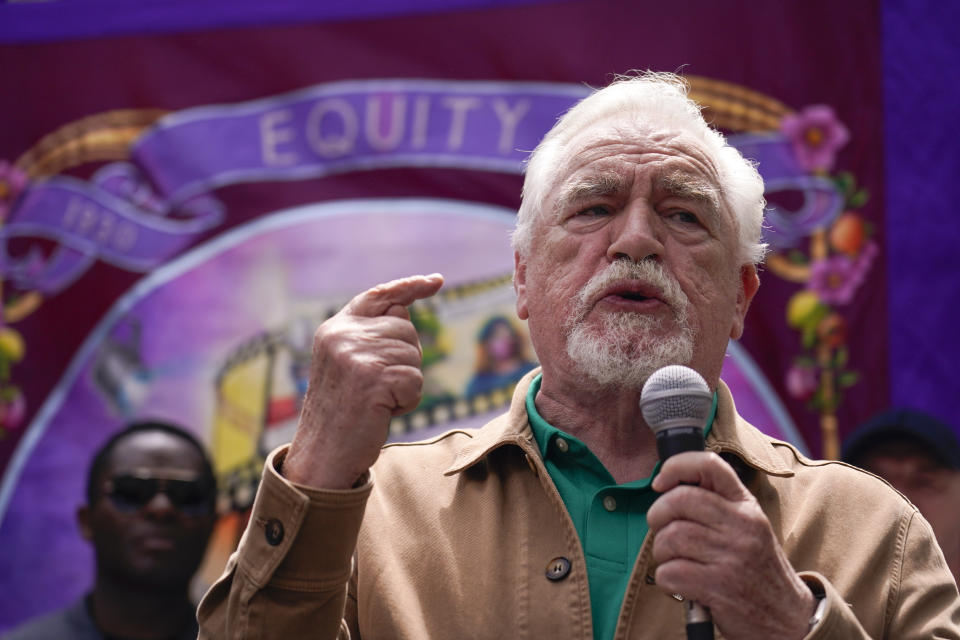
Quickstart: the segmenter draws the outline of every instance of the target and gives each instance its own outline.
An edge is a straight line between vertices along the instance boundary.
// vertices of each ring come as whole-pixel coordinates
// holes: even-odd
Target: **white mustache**
[[[574,315],[575,321],[582,320],[589,311],[591,301],[604,290],[609,287],[629,281],[639,281],[645,286],[654,287],[662,301],[670,307],[679,318],[685,318],[689,300],[681,288],[678,281],[658,263],[652,260],[643,260],[639,262],[623,259],[613,261],[603,272],[592,277],[581,289],[578,295],[578,305]]]

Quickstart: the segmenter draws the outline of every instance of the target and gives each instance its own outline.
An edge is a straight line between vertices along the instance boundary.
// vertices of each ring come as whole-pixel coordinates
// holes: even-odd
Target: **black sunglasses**
[[[120,474],[108,479],[105,488],[105,493],[120,511],[133,512],[144,507],[160,492],[164,493],[173,506],[186,515],[204,515],[212,512],[214,499],[210,483],[201,479],[181,479],[154,477],[148,475]]]

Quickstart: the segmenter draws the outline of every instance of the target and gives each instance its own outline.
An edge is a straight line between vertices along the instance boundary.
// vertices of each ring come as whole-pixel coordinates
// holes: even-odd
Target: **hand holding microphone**
[[[675,454],[691,451],[704,451],[703,431],[712,405],[712,394],[703,378],[695,370],[679,365],[672,365],[658,370],[646,381],[641,393],[640,406],[645,420],[656,436],[657,449],[660,460],[664,462]],[[686,599],[686,623],[688,640],[712,640],[714,636],[712,619],[708,608],[691,599]]]
[[[649,379],[641,392],[641,407],[646,421],[656,434],[658,451],[663,463],[652,487],[662,494],[647,512],[647,522],[654,537],[653,556],[658,565],[655,577],[658,586],[668,593],[682,593],[687,599],[687,625],[689,640],[713,638],[713,622],[725,637],[749,640],[804,638],[817,601],[790,564],[757,500],[738,478],[732,467],[712,452],[703,451],[702,431],[711,408],[712,394],[700,375],[687,367],[673,366],[658,370]]]

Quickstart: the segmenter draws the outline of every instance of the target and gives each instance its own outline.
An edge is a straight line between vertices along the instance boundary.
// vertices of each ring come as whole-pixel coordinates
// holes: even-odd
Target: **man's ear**
[[[88,541],[92,541],[93,535],[92,518],[91,507],[85,504],[77,508],[76,515],[77,524],[83,538]]]
[[[527,306],[525,285],[526,273],[526,262],[519,252],[515,251],[514,256],[515,266],[513,282],[514,288],[517,296],[516,305],[517,316],[522,320],[526,320],[529,316]]]
[[[740,267],[740,285],[738,291],[736,303],[736,316],[732,325],[730,336],[733,339],[738,339],[743,335],[746,314],[752,301],[758,290],[760,283],[755,264],[745,264]]]

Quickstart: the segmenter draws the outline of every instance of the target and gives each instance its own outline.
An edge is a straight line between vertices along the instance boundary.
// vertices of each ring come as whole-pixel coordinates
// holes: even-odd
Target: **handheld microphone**
[[[702,376],[692,369],[679,365],[670,365],[654,372],[643,386],[639,404],[645,420],[655,434],[658,454],[661,461],[665,461],[672,455],[686,451],[702,451],[704,447],[703,430],[712,407],[713,395]],[[688,640],[714,640],[713,624],[708,608],[688,598],[686,602],[686,627]]]

